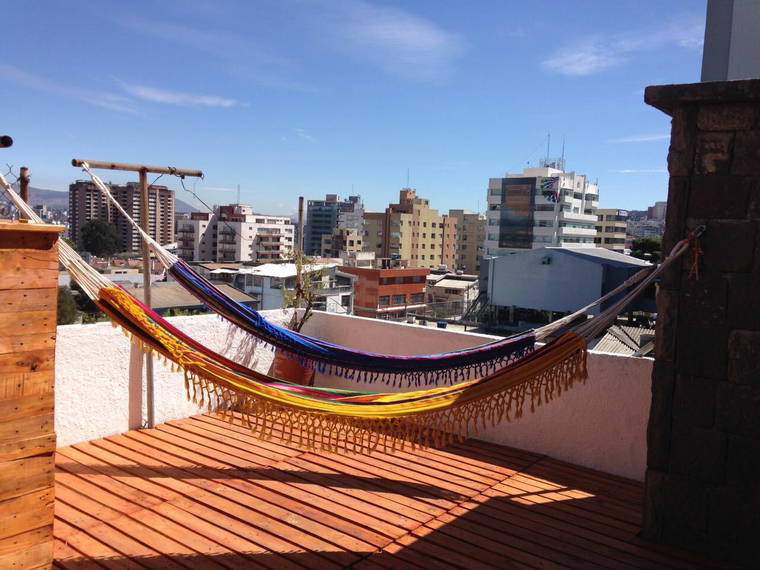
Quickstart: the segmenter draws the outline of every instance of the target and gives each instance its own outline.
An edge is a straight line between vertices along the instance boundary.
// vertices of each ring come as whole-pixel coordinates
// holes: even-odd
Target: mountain
[[[43,204],[52,209],[59,209],[63,210],[68,209],[68,191],[58,191],[38,188],[31,186],[29,187],[30,195],[30,204],[35,205]],[[175,212],[191,212],[198,211],[197,207],[175,198]]]

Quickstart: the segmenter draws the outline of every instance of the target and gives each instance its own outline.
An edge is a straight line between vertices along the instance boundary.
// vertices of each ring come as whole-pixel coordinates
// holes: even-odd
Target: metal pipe
[[[204,177],[202,170],[185,169],[168,166],[157,166],[114,162],[80,159],[74,158],[71,162],[74,167],[81,167],[85,162],[92,168],[141,172],[163,174],[167,174],[196,177]]]

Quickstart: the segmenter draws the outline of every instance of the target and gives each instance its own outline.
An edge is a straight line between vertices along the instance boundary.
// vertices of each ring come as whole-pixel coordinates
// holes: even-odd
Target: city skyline
[[[166,164],[204,169],[206,180],[185,184],[211,205],[231,202],[240,183],[241,201],[269,214],[288,214],[295,210],[298,195],[317,197],[329,193],[361,195],[368,211],[379,211],[400,188],[409,185],[430,198],[443,211],[454,208],[484,211],[488,179],[516,171],[546,155],[546,134],[552,132],[551,154],[559,155],[564,137],[568,169],[582,172],[600,183],[600,207],[638,209],[666,197],[665,152],[669,130],[668,119],[642,103],[646,84],[695,80],[699,73],[705,6],[689,2],[623,2],[591,8],[554,1],[531,6],[484,2],[479,11],[425,1],[412,5],[348,0],[340,2],[256,4],[237,2],[137,2],[128,9],[116,2],[104,2],[105,9],[93,13],[83,1],[70,4],[9,2],[7,9],[10,22],[22,17],[39,25],[8,30],[7,50],[0,66],[6,105],[13,110],[2,127],[17,141],[3,156],[8,164],[31,166],[34,186],[62,190],[81,174],[68,164],[72,157]],[[174,179],[161,179],[182,199],[192,199]],[[136,13],[151,13],[154,20],[141,19]],[[93,40],[109,38],[92,51]],[[32,120],[46,115],[44,124]]]

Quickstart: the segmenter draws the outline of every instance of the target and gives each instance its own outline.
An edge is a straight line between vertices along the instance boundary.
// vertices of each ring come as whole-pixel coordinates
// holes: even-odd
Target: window
[[[410,294],[409,299],[410,303],[420,303],[424,302],[424,293],[414,293]]]
[[[401,284],[404,282],[404,278],[402,277],[396,277],[394,278],[395,284]]]
[[[583,198],[583,194],[579,192],[574,192],[573,194],[573,198],[576,199],[581,199]]]
[[[425,221],[423,221],[423,227],[427,227],[427,222]]]
[[[392,304],[395,305],[402,305],[406,303],[406,295],[404,294],[396,294],[392,296]]]
[[[379,302],[379,306],[388,306],[389,304],[389,296],[385,295],[386,296],[380,296],[378,300]]]

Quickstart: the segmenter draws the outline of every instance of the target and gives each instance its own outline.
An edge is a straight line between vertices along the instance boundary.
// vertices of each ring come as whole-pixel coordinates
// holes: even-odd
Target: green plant
[[[63,325],[75,323],[78,314],[76,302],[72,293],[68,286],[59,286],[57,298],[57,325]]]
[[[301,250],[296,250],[287,257],[296,265],[296,276],[294,286],[292,290],[282,286],[281,290],[283,297],[283,308],[291,308],[295,309],[287,326],[294,331],[299,331],[312,315],[316,294],[324,274],[324,269],[316,269],[314,265],[316,260],[306,256]],[[303,309],[302,313],[296,309]]]
[[[657,264],[662,258],[662,250],[661,238],[650,237],[634,238],[632,245],[631,256],[637,258],[646,260]]]
[[[94,219],[89,221],[81,227],[81,245],[83,249],[97,256],[102,257],[110,256],[117,252],[119,247],[118,244],[119,239],[117,227],[113,223],[98,219]]]

